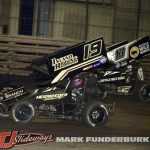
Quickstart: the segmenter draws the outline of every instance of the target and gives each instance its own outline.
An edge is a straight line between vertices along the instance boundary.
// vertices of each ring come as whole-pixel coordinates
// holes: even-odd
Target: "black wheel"
[[[12,108],[11,113],[12,118],[15,122],[22,123],[27,123],[31,121],[35,115],[35,110],[33,104],[27,101],[19,101],[19,102],[15,104]]]
[[[85,124],[91,127],[99,127],[103,125],[105,122],[106,124],[106,122],[108,118],[108,111],[106,107],[103,103],[96,101],[94,101],[86,104],[84,109],[83,110],[82,114],[82,118]]]
[[[150,85],[144,82],[142,82],[138,83],[135,87],[134,92],[135,90],[134,95],[136,98],[138,97],[139,100],[146,102],[150,101]]]
[[[7,106],[3,105],[5,104],[0,103],[0,117],[9,117],[9,114]]]

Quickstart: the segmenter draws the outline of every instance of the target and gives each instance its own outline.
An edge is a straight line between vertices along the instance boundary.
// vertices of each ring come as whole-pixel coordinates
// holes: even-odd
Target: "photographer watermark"
[[[83,142],[88,143],[86,142],[101,143],[108,143],[108,142],[112,143],[110,142],[115,143],[150,143],[150,137],[56,137],[55,141],[58,142],[79,142],[77,143]]]

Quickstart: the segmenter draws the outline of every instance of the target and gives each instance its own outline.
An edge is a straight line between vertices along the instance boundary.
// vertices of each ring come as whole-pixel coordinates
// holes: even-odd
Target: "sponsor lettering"
[[[64,68],[72,65],[78,63],[78,57],[73,55],[74,54],[69,54],[69,55],[59,58],[55,59],[57,58],[53,58],[52,61],[52,66],[54,67],[54,71],[56,71]]]
[[[149,42],[145,42],[147,43],[144,43],[140,45],[139,44],[140,53],[142,54],[147,52],[150,51],[149,44]]]
[[[61,93],[63,94],[58,94],[44,95],[40,95],[36,97],[36,99],[47,100],[52,100],[66,98],[64,97],[68,96],[68,93]]]
[[[101,79],[100,82],[106,82],[113,81],[124,80],[126,78],[123,76],[121,77],[117,77],[104,79]]]
[[[15,98],[22,95],[24,92],[23,88],[22,90],[15,91],[10,93],[11,92],[7,93],[4,94],[6,99],[13,98]]]

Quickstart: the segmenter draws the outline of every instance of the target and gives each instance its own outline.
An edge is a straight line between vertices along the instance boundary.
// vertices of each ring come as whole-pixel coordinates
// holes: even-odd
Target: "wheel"
[[[3,105],[5,104],[0,103],[0,117],[9,117],[9,114],[7,106]]]
[[[133,96],[136,98],[137,98],[138,96],[139,100],[146,102],[150,101],[150,85],[144,82],[139,82],[141,83],[137,83],[137,85],[135,87]]]
[[[106,122],[108,118],[108,111],[106,107],[103,103],[97,101],[93,101],[91,102],[86,104],[83,110],[82,115],[82,119],[85,124],[91,127],[99,127],[103,125],[105,122],[106,124]]]
[[[27,123],[31,121],[34,117],[35,115],[35,110],[33,104],[27,101],[20,101],[14,105],[11,110],[11,115],[13,120],[18,123]]]

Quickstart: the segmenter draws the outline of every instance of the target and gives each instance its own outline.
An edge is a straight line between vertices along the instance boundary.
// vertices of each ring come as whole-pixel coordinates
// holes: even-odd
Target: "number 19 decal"
[[[98,40],[96,41],[95,41],[91,43],[84,46],[84,53],[83,60],[86,60],[99,55],[101,54],[102,44],[102,40]]]

